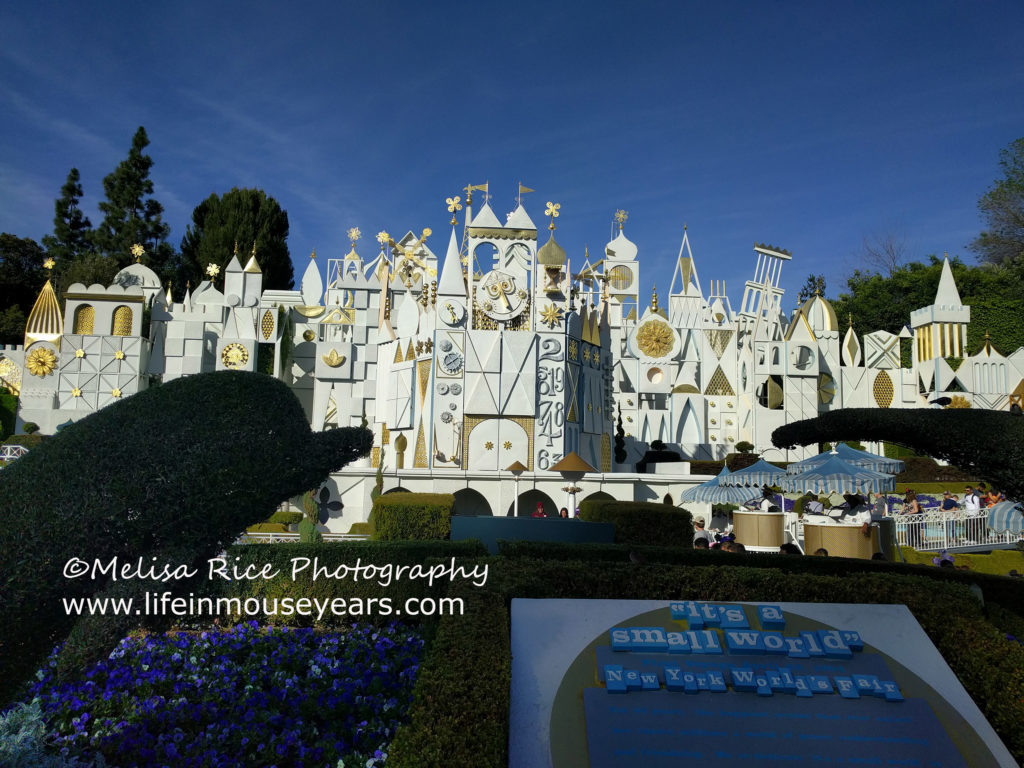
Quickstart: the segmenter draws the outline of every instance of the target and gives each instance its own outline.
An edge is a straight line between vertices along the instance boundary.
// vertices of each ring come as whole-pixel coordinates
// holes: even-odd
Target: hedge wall
[[[450,519],[455,502],[454,495],[396,492],[383,495],[374,500],[369,520],[373,528],[372,538],[376,540],[393,541],[429,540],[449,539],[451,526]]]
[[[626,544],[659,544],[674,543],[680,546],[691,547],[693,535],[692,517],[689,511],[663,504],[640,502],[628,502],[613,500],[592,500],[583,501],[580,508],[580,520],[594,522],[609,522],[615,524],[615,542]]]
[[[110,581],[106,574],[97,579],[63,577],[64,564],[77,557],[88,564],[118,562],[197,567],[248,527],[268,518],[282,500],[320,484],[328,474],[369,450],[373,435],[362,428],[312,432],[299,402],[282,382],[253,373],[222,372],[186,377],[140,393],[90,415],[49,438],[3,470],[3,491],[0,501],[0,635],[0,702],[71,631],[59,665],[62,672],[105,654],[139,621],[135,616],[69,618],[60,600],[95,595],[139,598],[160,583],[141,579]],[[171,580],[162,587],[187,594],[193,583]]]

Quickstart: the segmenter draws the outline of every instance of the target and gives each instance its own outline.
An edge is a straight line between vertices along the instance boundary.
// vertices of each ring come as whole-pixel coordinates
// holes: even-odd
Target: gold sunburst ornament
[[[44,377],[55,371],[57,360],[55,353],[51,350],[47,348],[39,348],[31,352],[28,356],[25,363],[27,368],[32,375],[40,377]]]
[[[644,354],[653,358],[659,358],[667,355],[674,345],[674,336],[670,328],[666,323],[655,320],[649,320],[642,325],[638,331],[636,337],[638,349]]]
[[[206,268],[206,273],[211,279],[215,279],[219,275],[220,271],[220,267],[213,263],[209,263]]]
[[[558,307],[550,303],[542,309],[541,314],[542,322],[546,324],[552,329],[561,324],[562,318],[564,311],[562,308]]]
[[[47,258],[43,263],[43,267],[48,270],[52,270],[55,266],[55,260],[52,258]]]
[[[136,243],[131,246],[130,250],[132,255],[135,257],[136,263],[140,262],[141,256],[145,254],[145,248],[140,244]]]
[[[549,230],[555,230],[554,219],[559,216],[560,204],[549,201],[546,204],[544,215],[550,217]]]
[[[347,236],[350,241],[351,245],[354,250],[356,241],[361,238],[361,230],[357,227],[353,227],[347,230]]]
[[[231,343],[224,347],[221,356],[222,362],[226,369],[240,369],[248,362],[249,358],[248,350],[242,345],[238,343]]]
[[[614,215],[615,221],[618,223],[620,232],[622,230],[624,222],[628,219],[628,212],[622,209],[617,209]]]

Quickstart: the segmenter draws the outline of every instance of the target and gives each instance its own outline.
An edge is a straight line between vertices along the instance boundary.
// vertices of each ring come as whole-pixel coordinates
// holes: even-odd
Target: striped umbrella
[[[792,492],[837,493],[844,494],[891,491],[896,489],[893,475],[878,472],[846,462],[837,456],[832,456],[823,462],[799,474],[786,476],[779,484],[783,491]]]
[[[1024,530],[1024,515],[1020,504],[1008,501],[997,503],[988,509],[988,528],[999,533],[1007,531],[1015,532]]]
[[[741,505],[751,500],[753,492],[749,489],[737,486],[723,485],[719,482],[731,474],[728,467],[724,467],[719,475],[699,485],[690,488],[683,492],[679,498],[680,502],[703,502],[715,504],[727,503]]]
[[[787,467],[787,472],[791,474],[797,474],[818,466],[832,457],[836,456],[850,464],[877,472],[896,474],[903,471],[905,467],[904,462],[853,448],[844,443],[839,443],[833,450],[824,452],[816,456],[792,463]]]
[[[760,458],[758,462],[746,468],[733,472],[725,478],[721,478],[721,485],[755,487],[760,487],[766,485],[774,485],[786,475],[786,471]]]

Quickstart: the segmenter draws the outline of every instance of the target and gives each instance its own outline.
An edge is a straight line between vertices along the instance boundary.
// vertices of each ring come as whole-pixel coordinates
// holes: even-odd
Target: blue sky
[[[431,226],[434,252],[443,253],[448,238],[445,198],[488,179],[498,217],[513,209],[517,182],[538,190],[523,201],[540,227],[546,200],[562,204],[557,237],[574,262],[604,247],[616,208],[629,211],[626,233],[639,247],[643,281],[665,294],[685,222],[705,294],[712,279],[725,280],[735,308],[754,267],[753,242],[773,243],[794,253],[782,276],[788,310],[809,272],[825,273],[830,297],[844,287],[865,238],[891,232],[904,240],[909,259],[947,251],[974,262],[965,245],[981,230],[976,201],[999,175],[998,151],[1024,134],[1024,4],[1015,1],[929,2],[399,3],[395,2],[231,3],[52,3],[17,0],[0,9],[0,230],[37,240],[52,229],[53,204],[71,166],[79,167],[85,191],[83,207],[96,225],[103,178],[125,157],[137,126],[147,127],[156,191],[177,248],[198,202],[235,186],[263,188],[289,212],[290,246],[299,276],[313,247],[323,259],[347,252],[346,229],[358,225],[365,235],[358,249],[365,258],[377,251],[371,235],[384,228],[394,235]]]

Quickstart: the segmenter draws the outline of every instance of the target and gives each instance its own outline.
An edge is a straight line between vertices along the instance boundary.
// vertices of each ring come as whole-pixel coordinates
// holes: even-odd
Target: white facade
[[[544,239],[521,204],[502,224],[486,202],[461,229],[453,227],[442,259],[427,245],[430,229],[395,240],[381,232],[379,253],[367,261],[355,252],[327,260],[325,273],[313,254],[296,291],[264,290],[255,253],[244,267],[233,257],[219,288],[207,280],[175,303],[149,270],[138,264],[121,271],[111,287],[74,285],[60,304],[47,283],[28,322],[25,347],[0,349],[0,376],[21,388],[19,424],[32,421],[45,433],[147,386],[150,381],[221,369],[262,370],[283,379],[296,393],[315,430],[366,423],[374,434],[373,453],[331,477],[332,498],[342,501],[326,528],[343,532],[367,517],[379,467],[384,491],[398,488],[456,493],[460,506],[503,515],[515,507],[516,485],[508,468],[519,463],[520,513],[530,514],[540,500],[550,514],[569,502],[568,482],[550,468],[572,452],[596,469],[578,482],[577,500],[599,492],[618,498],[659,501],[704,478],[690,476],[685,461],[672,467],[676,474],[632,474],[651,443],[659,440],[685,460],[721,458],[748,441],[770,459],[799,460],[810,448],[785,453],[770,446],[776,427],[839,407],[926,407],[935,397],[961,395],[976,407],[1007,409],[1024,395],[1024,349],[1005,359],[988,345],[977,355],[962,360],[971,309],[962,305],[947,261],[934,304],[914,312],[902,334],[843,332],[829,302],[814,296],[788,318],[782,308],[781,271],[792,255],[774,246],[755,245],[755,268],[737,312],[718,281],[703,288],[685,229],[668,297],[642,299],[639,251],[620,227],[601,258],[573,270],[551,231]],[[900,367],[900,343],[912,346],[912,367]],[[615,461],[617,429],[625,460]],[[149,333],[142,332],[143,312],[149,312]]]

